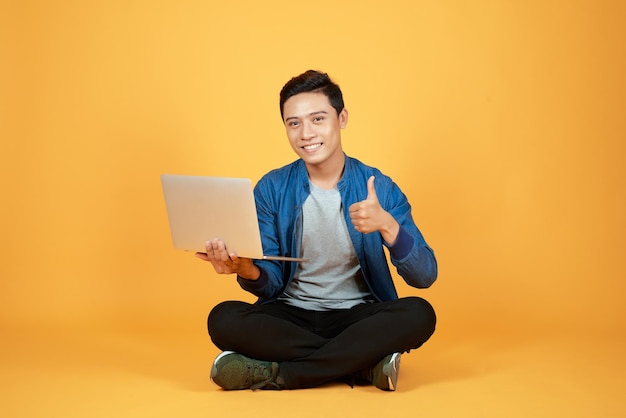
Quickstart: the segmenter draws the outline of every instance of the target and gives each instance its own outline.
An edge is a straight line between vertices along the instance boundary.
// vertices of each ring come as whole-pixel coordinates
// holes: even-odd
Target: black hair
[[[344,108],[343,96],[339,86],[331,80],[328,74],[313,70],[309,70],[288,81],[283,87],[280,93],[280,106],[281,118],[285,119],[283,113],[285,102],[291,97],[298,94],[308,92],[317,92],[322,93],[327,96],[331,105],[336,111],[338,115]]]

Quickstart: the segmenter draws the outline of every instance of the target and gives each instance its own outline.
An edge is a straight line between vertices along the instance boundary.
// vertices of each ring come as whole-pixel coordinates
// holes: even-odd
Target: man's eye
[[[316,117],[313,119],[315,123],[316,122],[320,122],[324,120],[324,118],[320,116],[319,116],[317,117]]]
[[[300,123],[296,121],[293,121],[289,122],[288,126],[293,127],[297,127],[299,124]]]

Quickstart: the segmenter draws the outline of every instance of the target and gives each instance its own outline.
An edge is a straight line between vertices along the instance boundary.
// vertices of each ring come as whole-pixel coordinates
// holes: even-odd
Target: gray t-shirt
[[[308,262],[300,263],[294,278],[279,299],[291,305],[310,310],[322,311],[334,309],[348,309],[356,305],[373,299],[363,279],[359,263],[351,241],[343,214],[340,194],[336,188],[329,190],[320,189],[311,183],[311,193],[303,205],[302,257],[307,258]]]

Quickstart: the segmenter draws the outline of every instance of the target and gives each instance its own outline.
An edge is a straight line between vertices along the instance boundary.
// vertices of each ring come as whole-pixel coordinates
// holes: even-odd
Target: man
[[[206,252],[195,255],[211,263],[218,274],[236,274],[239,285],[259,298],[255,304],[233,301],[222,302],[212,310],[208,319],[208,331],[215,345],[223,351],[215,360],[211,372],[211,379],[224,389],[286,389],[309,388],[340,379],[367,381],[384,390],[396,390],[401,353],[421,346],[435,331],[435,314],[429,302],[417,297],[398,298],[384,252],[386,246],[393,265],[408,284],[418,288],[429,287],[437,277],[437,265],[435,257],[412,219],[410,205],[398,186],[378,170],[345,155],[341,142],[341,130],[347,126],[348,118],[340,88],[326,74],[310,70],[286,82],[280,94],[280,108],[289,143],[300,159],[263,176],[254,189],[264,253],[300,257],[309,260],[302,262],[255,260],[237,257],[219,238],[206,243]]]

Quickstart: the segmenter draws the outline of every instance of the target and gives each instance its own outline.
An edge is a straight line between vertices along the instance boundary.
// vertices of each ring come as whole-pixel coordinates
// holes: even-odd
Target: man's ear
[[[338,116],[339,118],[340,126],[342,129],[345,128],[348,122],[348,112],[346,108],[344,106],[344,109],[340,112]]]

